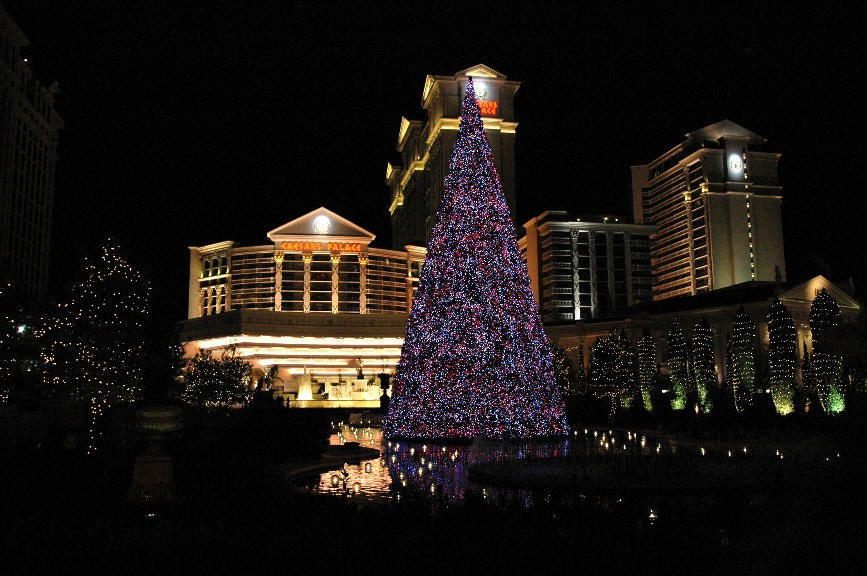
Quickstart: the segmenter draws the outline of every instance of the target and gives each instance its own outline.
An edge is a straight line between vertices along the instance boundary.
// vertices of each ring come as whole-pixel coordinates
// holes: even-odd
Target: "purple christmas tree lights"
[[[468,82],[457,139],[444,185],[443,195],[409,318],[402,353],[394,376],[392,399],[382,427],[388,438],[450,439],[551,437],[568,434],[564,403],[556,384],[551,348],[543,329],[524,261],[518,249],[515,231],[470,78]]]

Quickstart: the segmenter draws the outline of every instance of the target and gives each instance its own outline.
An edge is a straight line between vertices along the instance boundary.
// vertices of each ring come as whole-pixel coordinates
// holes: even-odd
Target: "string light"
[[[692,336],[692,369],[695,389],[698,396],[698,406],[705,413],[710,413],[712,409],[712,401],[710,395],[710,390],[716,380],[714,368],[714,347],[713,336],[710,325],[706,318],[702,317],[694,326]]]
[[[656,373],[656,352],[655,341],[649,330],[646,327],[638,344],[639,385],[645,410],[649,412],[653,410],[652,392]]]
[[[755,389],[755,351],[756,329],[754,324],[741,305],[735,316],[733,324],[731,345],[733,374],[732,379],[734,397],[736,409],[741,412],[747,406],[752,404],[752,399]]]
[[[682,410],[686,407],[687,399],[688,375],[688,351],[687,340],[675,316],[668,335],[669,373],[673,396],[671,400],[672,410]]]
[[[783,416],[794,412],[795,378],[797,355],[797,337],[795,325],[789,310],[776,298],[768,313],[769,346],[768,351],[770,389],[776,411]]]
[[[841,357],[827,352],[822,348],[827,330],[840,325],[842,320],[838,304],[826,289],[822,288],[811,303],[810,312],[810,326],[812,334],[813,350],[813,362],[814,380],[820,403],[824,411],[828,413],[838,413],[845,411],[845,400],[842,389],[843,362]]]
[[[408,321],[400,360],[397,366],[389,410],[382,424],[386,437],[429,438],[523,438],[568,435],[564,401],[556,385],[551,348],[541,322],[524,261],[517,245],[515,230],[470,78],[467,84],[461,119],[440,205]]]
[[[85,260],[83,279],[71,291],[68,300],[58,303],[53,313],[47,317],[39,332],[41,343],[42,381],[47,390],[69,396],[89,406],[90,422],[88,453],[92,454],[98,450],[100,422],[107,410],[116,405],[135,401],[144,386],[145,360],[145,343],[144,326],[147,315],[150,288],[137,271],[120,255],[114,241],[110,239],[103,244],[99,258]]]

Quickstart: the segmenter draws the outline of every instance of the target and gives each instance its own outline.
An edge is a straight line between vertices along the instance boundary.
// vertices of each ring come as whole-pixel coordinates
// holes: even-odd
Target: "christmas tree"
[[[654,339],[648,328],[644,328],[638,346],[639,384],[642,398],[645,410],[649,412],[653,410],[652,393],[657,370],[656,359],[656,349]]]
[[[115,244],[109,239],[102,247],[100,257],[86,261],[83,280],[72,289],[69,299],[58,304],[53,314],[46,318],[40,339],[42,343],[40,354],[43,365],[43,385],[56,394],[65,395],[80,403],[89,406],[91,417],[89,453],[93,453],[99,446],[99,425],[106,410],[115,405],[136,401],[143,387],[146,367],[145,325],[148,309],[149,288],[140,275],[119,253]]]
[[[752,405],[755,388],[756,369],[755,362],[756,330],[755,325],[746,313],[743,307],[740,307],[734,318],[732,329],[733,333],[731,341],[732,363],[733,372],[732,379],[735,406],[738,411],[742,411],[747,407]]]
[[[673,410],[682,410],[686,408],[687,396],[689,384],[688,365],[688,350],[687,339],[680,326],[677,318],[675,316],[668,335],[668,356],[669,372],[672,388],[671,406]]]
[[[599,398],[608,398],[610,402],[610,415],[615,415],[626,384],[623,380],[624,371],[621,363],[622,347],[617,331],[612,331],[609,335],[597,338],[591,346],[589,377],[593,394]]]
[[[845,401],[842,389],[843,360],[840,356],[827,352],[824,348],[824,341],[828,331],[842,323],[842,317],[837,302],[826,289],[822,288],[811,303],[809,316],[813,343],[813,368],[815,376],[815,383],[821,406],[826,413],[838,413],[845,410]]]
[[[789,310],[776,298],[768,313],[769,351],[770,388],[776,410],[781,416],[794,412],[795,376],[797,365],[797,337],[795,325]]]
[[[383,426],[386,437],[423,438],[529,438],[568,434],[564,402],[556,384],[551,348],[544,332],[525,264],[518,248],[514,228],[470,78],[467,84],[458,134],[444,185],[444,191],[408,321],[401,357],[395,371],[393,393]]]
[[[702,317],[693,328],[692,339],[692,373],[699,404],[702,412],[709,413],[712,409],[711,391],[716,385],[713,334],[709,323],[706,318]]]

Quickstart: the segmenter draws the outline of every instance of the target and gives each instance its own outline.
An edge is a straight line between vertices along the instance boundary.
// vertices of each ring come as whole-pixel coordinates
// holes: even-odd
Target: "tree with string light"
[[[668,336],[668,354],[669,376],[671,383],[672,391],[671,406],[673,410],[682,410],[686,408],[689,383],[688,362],[688,346],[686,337],[680,326],[676,316],[671,326]]]
[[[149,287],[140,274],[121,254],[115,242],[110,238],[103,243],[97,257],[85,259],[83,278],[44,320],[40,335],[43,386],[52,395],[66,396],[89,407],[90,423],[88,453],[93,454],[100,446],[100,428],[105,412],[114,406],[135,401],[143,388],[147,362],[145,327],[148,311]]]
[[[811,303],[809,316],[813,345],[813,368],[817,393],[821,406],[826,413],[838,413],[845,410],[845,400],[842,389],[843,359],[823,349],[825,336],[829,329],[839,326],[842,322],[842,317],[837,302],[826,289],[822,288]]]
[[[752,405],[755,389],[756,363],[755,359],[756,331],[755,325],[741,306],[735,316],[733,324],[731,341],[732,365],[732,383],[735,407],[739,412]]]
[[[578,394],[577,382],[578,378],[571,360],[562,346],[555,344],[551,346],[555,372],[555,377],[561,393],[564,399],[572,398]]]
[[[648,328],[644,328],[638,344],[638,363],[639,385],[644,408],[647,412],[651,412],[653,408],[652,394],[657,372],[655,341]]]
[[[473,80],[468,78],[461,118],[441,201],[406,328],[403,348],[394,376],[392,397],[383,424],[383,433],[390,438],[524,438],[567,435],[566,407],[556,382],[551,347],[544,332],[525,263],[518,248],[515,229],[474,93]]]
[[[614,415],[617,411],[622,396],[627,384],[623,381],[622,356],[622,347],[619,336],[615,331],[610,334],[596,339],[591,346],[590,355],[589,381],[592,393],[595,397],[609,399],[609,415]]]
[[[795,324],[789,311],[776,297],[768,313],[768,323],[769,343],[768,347],[769,383],[772,397],[776,411],[783,416],[794,412],[795,382],[795,376],[797,365],[797,337]]]
[[[712,391],[716,386],[713,334],[709,322],[703,316],[694,326],[691,339],[692,343],[691,357],[692,367],[692,376],[694,380],[694,388],[697,395],[698,404],[702,412],[707,413],[711,412],[713,406],[712,397]]]
[[[619,349],[619,355],[616,367],[617,377],[620,383],[620,405],[626,409],[630,409],[634,402],[635,398],[639,391],[637,378],[638,374],[638,366],[637,351],[623,329],[617,337],[617,342]]]
[[[254,393],[251,377],[252,365],[238,355],[236,346],[229,346],[217,356],[210,350],[200,350],[190,359],[182,372],[183,388],[181,395],[183,400],[200,408],[227,407],[234,405],[247,405]]]

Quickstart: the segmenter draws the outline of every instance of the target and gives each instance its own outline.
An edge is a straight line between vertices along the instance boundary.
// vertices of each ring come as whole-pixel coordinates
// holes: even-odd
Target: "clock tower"
[[[486,134],[494,154],[494,159],[513,218],[516,214],[515,165],[515,140],[517,124],[514,112],[514,97],[521,83],[509,80],[502,73],[482,64],[458,72],[453,76],[427,76],[423,90],[421,104],[426,113],[427,121],[402,119],[397,140],[397,149],[401,157],[401,165],[387,164],[386,182],[390,190],[391,199],[389,208],[392,225],[392,247],[400,251],[407,245],[427,246],[439,206],[451,154],[455,145],[460,119],[461,108],[468,80],[472,78]]]

